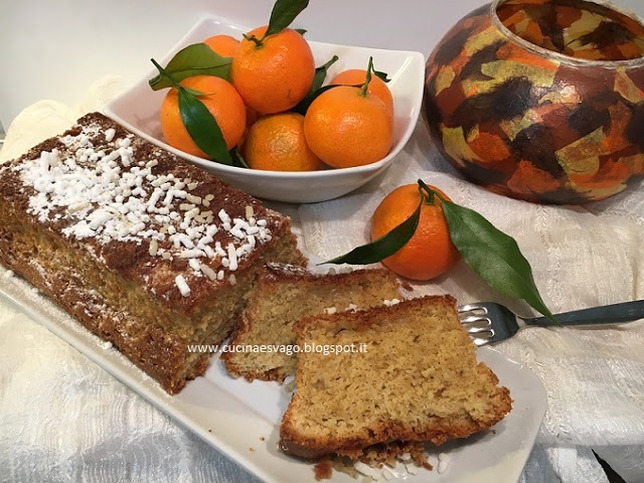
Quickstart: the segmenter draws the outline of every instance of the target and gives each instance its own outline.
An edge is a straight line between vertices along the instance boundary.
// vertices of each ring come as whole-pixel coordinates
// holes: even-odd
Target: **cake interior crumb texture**
[[[399,280],[387,269],[365,269],[346,272],[322,274],[312,272],[302,268],[281,264],[268,264],[258,277],[258,281],[249,298],[249,302],[238,323],[228,346],[236,350],[222,353],[222,358],[229,372],[236,377],[244,377],[248,380],[273,380],[281,382],[295,371],[297,356],[286,348],[295,345],[295,335],[292,329],[294,323],[306,316],[322,314],[328,312],[363,309],[401,297]],[[272,347],[277,350],[261,352],[251,350],[258,346]]]
[[[463,438],[498,424],[511,409],[512,401],[507,388],[498,385],[498,378],[486,364],[477,362],[475,348],[459,321],[452,296],[424,296],[387,307],[378,307],[360,312],[347,312],[305,318],[294,326],[299,344],[343,346],[353,344],[366,344],[366,352],[325,355],[314,351],[298,354],[295,393],[283,418],[280,429],[280,446],[287,453],[306,458],[317,458],[339,455],[359,459],[371,445],[396,442],[429,442],[439,445],[450,439]]]
[[[179,392],[189,380],[205,372],[211,355],[189,350],[192,344],[218,344],[228,337],[262,266],[269,261],[299,264],[307,262],[298,249],[288,218],[263,206],[261,202],[131,133],[100,113],[91,113],[80,118],[71,130],[37,145],[20,158],[0,166],[0,262],[48,295],[91,331],[112,344],[171,393]]]

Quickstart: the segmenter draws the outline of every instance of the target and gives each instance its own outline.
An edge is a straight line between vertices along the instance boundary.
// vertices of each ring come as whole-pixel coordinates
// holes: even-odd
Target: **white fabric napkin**
[[[61,340],[0,299],[0,481],[174,481],[257,481],[251,475],[184,429]],[[331,258],[367,241],[368,221],[379,201],[395,187],[421,179],[440,188],[456,202],[479,211],[502,230],[514,237],[533,268],[536,282],[547,305],[555,312],[644,298],[644,191],[640,177],[623,193],[608,200],[577,208],[536,205],[495,195],[463,180],[437,153],[421,120],[410,142],[388,171],[356,192],[335,201],[300,206],[273,204],[292,216],[305,250],[322,259]],[[608,482],[591,449],[607,460],[629,483],[644,482],[644,321],[603,329],[526,329],[496,348],[531,369],[545,383],[549,406],[538,439],[521,479],[522,483],[579,482]],[[100,79],[80,105],[73,108],[50,101],[41,101],[22,112],[8,129],[5,147],[0,152],[0,162],[16,157],[40,140],[61,132],[83,113],[97,109],[124,87],[117,78]],[[533,313],[524,303],[497,295],[462,262],[437,281],[415,285],[417,293],[452,293],[460,302],[497,301],[527,315]]]

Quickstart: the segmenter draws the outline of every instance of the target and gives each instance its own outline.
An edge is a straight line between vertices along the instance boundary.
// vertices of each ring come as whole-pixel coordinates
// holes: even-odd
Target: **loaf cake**
[[[360,352],[341,352],[326,356],[319,350],[304,351],[297,356],[296,389],[282,420],[280,430],[280,446],[286,453],[309,459],[327,458],[339,455],[358,460],[371,451],[374,445],[382,445],[385,453],[395,451],[397,441],[406,443],[427,442],[439,445],[450,439],[463,438],[496,425],[511,409],[512,402],[508,389],[499,386],[497,377],[487,365],[477,362],[475,348],[459,321],[452,296],[426,296],[403,301],[399,304],[362,311],[320,315],[303,319],[294,326],[298,344],[315,348],[360,346],[365,349]]]
[[[364,269],[338,273],[314,273],[301,267],[271,263],[259,274],[257,283],[250,295],[248,305],[242,314],[228,346],[231,350],[222,353],[221,357],[231,375],[244,378],[250,381],[257,379],[283,382],[285,378],[294,373],[296,364],[295,335],[292,330],[293,324],[305,316],[354,309],[361,309],[382,304],[401,297],[399,280],[387,269]],[[276,349],[259,352],[251,348],[262,346]]]
[[[189,380],[205,372],[211,355],[194,349],[194,345],[219,344],[227,338],[261,267],[269,260],[302,265],[306,261],[298,249],[288,218],[263,206],[261,202],[131,133],[100,113],[91,113],[81,117],[71,129],[32,148],[27,154],[0,167],[0,262],[39,288],[91,331],[114,346],[170,393],[178,393]]]

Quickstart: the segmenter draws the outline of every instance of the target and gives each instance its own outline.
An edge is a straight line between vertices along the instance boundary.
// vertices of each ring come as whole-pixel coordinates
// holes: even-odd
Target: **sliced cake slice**
[[[307,316],[344,311],[350,309],[363,309],[385,303],[401,297],[399,280],[389,271],[384,269],[365,269],[339,273],[318,274],[294,265],[269,263],[259,275],[246,307],[229,342],[221,356],[228,371],[235,377],[243,377],[250,381],[255,379],[281,381],[294,372],[296,364],[295,334],[291,331],[294,323]]]
[[[310,347],[361,347],[359,352],[341,351],[327,355],[317,350],[303,351],[297,356],[296,390],[280,425],[280,446],[286,452],[296,456],[313,459],[337,455],[360,459],[370,446],[395,442],[429,442],[439,445],[452,438],[463,438],[496,425],[511,409],[512,401],[507,388],[498,386],[498,378],[486,364],[477,362],[476,350],[459,321],[453,296],[425,296],[390,306],[373,308],[359,312],[346,312],[305,318],[294,326],[298,345]]]

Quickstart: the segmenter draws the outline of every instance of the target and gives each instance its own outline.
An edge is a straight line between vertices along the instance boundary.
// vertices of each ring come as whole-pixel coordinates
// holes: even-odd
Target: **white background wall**
[[[204,14],[218,15],[240,25],[253,27],[267,22],[273,0],[16,0],[0,0],[0,120],[6,127],[23,108],[40,99],[52,99],[74,105],[95,79],[112,74],[120,76],[128,83],[137,80],[151,71],[150,57],[160,58]],[[422,51],[427,56],[448,29],[466,13],[488,2],[484,0],[311,0],[309,7],[297,18],[295,26],[308,29],[307,39],[385,48]],[[644,0],[614,0],[616,4],[644,16]]]

